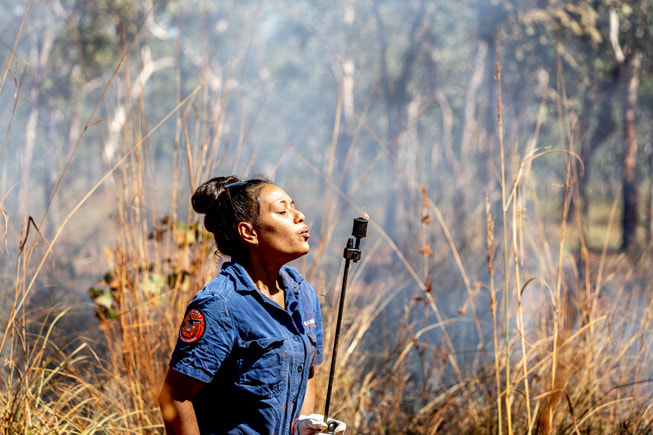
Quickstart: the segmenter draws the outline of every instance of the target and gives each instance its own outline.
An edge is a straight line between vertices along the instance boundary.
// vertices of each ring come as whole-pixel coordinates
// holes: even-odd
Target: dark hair
[[[246,254],[243,243],[238,233],[237,227],[239,222],[248,222],[258,228],[260,222],[259,218],[260,210],[260,191],[264,184],[271,184],[271,182],[263,177],[242,181],[234,175],[225,177],[215,177],[201,184],[194,193],[191,200],[194,210],[201,214],[205,214],[204,223],[206,229],[214,235],[218,250],[222,254],[227,255],[235,259],[244,258]]]

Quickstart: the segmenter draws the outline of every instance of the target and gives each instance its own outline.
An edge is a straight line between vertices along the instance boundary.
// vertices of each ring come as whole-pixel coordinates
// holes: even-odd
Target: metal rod
[[[346,259],[341,291],[338,315],[337,320],[332,354],[330,371],[327,391],[324,417],[326,422],[329,411],[333,380],[334,379],[339,337],[342,319],[344,304],[350,259]]]
[[[357,262],[361,258],[360,239],[366,237],[367,225],[368,221],[364,218],[355,218],[352,233],[356,239],[355,247],[353,238],[349,238],[345,249],[343,255],[345,262],[337,320],[332,353],[330,370],[326,398],[324,416],[324,421],[328,423],[328,418],[333,382],[335,374],[338,346],[341,326],[344,309],[345,298],[349,269],[351,261]],[[328,428],[329,433],[333,433],[335,429],[336,425],[329,425]]]

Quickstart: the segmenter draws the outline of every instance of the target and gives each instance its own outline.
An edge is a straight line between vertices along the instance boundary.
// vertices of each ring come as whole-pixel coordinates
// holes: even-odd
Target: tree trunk
[[[385,226],[388,230],[388,235],[396,240],[399,234],[396,224],[398,219],[397,214],[405,204],[404,200],[408,195],[403,184],[396,178],[400,171],[396,168],[400,161],[400,148],[406,145],[401,143],[401,136],[405,123],[408,104],[411,100],[408,90],[408,86],[415,69],[415,65],[419,52],[419,31],[426,18],[431,15],[427,9],[429,2],[421,2],[415,12],[415,18],[412,23],[409,39],[413,44],[404,57],[401,70],[396,78],[392,77],[388,70],[386,57],[388,44],[386,38],[387,33],[380,12],[378,3],[374,6],[374,11],[380,43],[381,53],[381,78],[386,109],[388,128],[387,126],[388,149],[391,160],[387,179],[392,181],[388,187],[387,206],[385,212]]]
[[[384,221],[384,225],[390,238],[397,240],[396,216],[398,204],[397,170],[395,164],[397,153],[398,143],[397,136],[399,129],[397,120],[393,108],[394,96],[391,90],[390,76],[388,72],[386,60],[387,44],[385,27],[377,5],[374,10],[380,42],[381,56],[381,77],[388,129],[387,127],[388,149],[392,160],[388,169],[387,179],[391,182],[388,185]]]
[[[648,168],[649,172],[648,195],[647,201],[646,226],[646,239],[647,245],[651,244],[653,236],[653,147],[650,147],[648,155]]]
[[[589,180],[591,169],[591,158],[595,152],[611,135],[614,131],[616,127],[613,117],[613,109],[615,105],[615,90],[618,85],[616,77],[613,83],[611,82],[605,94],[602,98],[595,98],[588,95],[583,106],[587,112],[584,118],[586,122],[581,123],[581,129],[580,134],[582,138],[581,145],[580,156],[583,166],[582,174],[578,180],[579,195],[582,206],[582,216],[587,223],[588,209],[590,201],[587,192],[587,181]],[[596,126],[590,135],[587,125],[592,117],[597,119]],[[598,113],[594,112],[593,108],[597,109]],[[578,167],[580,169],[580,163]]]
[[[626,58],[621,67],[620,73],[624,87],[624,162],[622,183],[623,195],[623,217],[622,250],[627,251],[636,246],[636,231],[638,222],[637,207],[639,195],[637,183],[636,170],[637,145],[635,111],[639,81],[639,74],[642,55],[637,52]]]

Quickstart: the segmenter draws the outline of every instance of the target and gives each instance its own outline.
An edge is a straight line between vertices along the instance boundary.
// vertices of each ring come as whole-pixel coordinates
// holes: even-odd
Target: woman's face
[[[305,216],[296,208],[293,200],[283,189],[271,184],[267,184],[262,187],[260,194],[260,224],[257,250],[264,260],[286,263],[302,256],[309,252],[308,240],[310,236],[308,226],[304,224]]]

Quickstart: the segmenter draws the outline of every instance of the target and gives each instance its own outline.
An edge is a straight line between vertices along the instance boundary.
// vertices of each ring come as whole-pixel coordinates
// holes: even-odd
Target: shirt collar
[[[234,289],[239,292],[250,293],[248,292],[258,291],[253,281],[245,269],[240,263],[234,262],[227,262],[222,264],[221,271],[233,279],[234,285]]]
[[[250,293],[248,292],[258,291],[252,279],[242,265],[236,262],[227,262],[222,265],[222,272],[233,278],[236,291],[241,292]],[[279,272],[279,280],[282,287],[289,293],[299,294],[300,290],[299,281],[293,274],[289,273],[290,269],[286,266],[283,266]]]
[[[279,277],[280,283],[283,288],[293,293],[299,293],[300,290],[299,285],[299,281],[294,276],[289,273],[289,269],[287,266],[283,266],[279,273]]]

